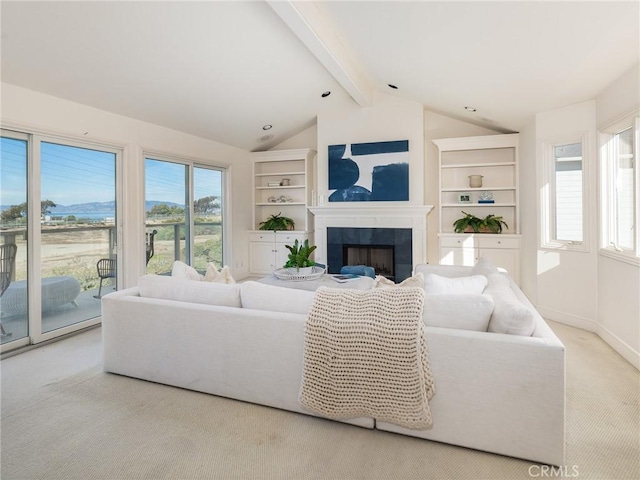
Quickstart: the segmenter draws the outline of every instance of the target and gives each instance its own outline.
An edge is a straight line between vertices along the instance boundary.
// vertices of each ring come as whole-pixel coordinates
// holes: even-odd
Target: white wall
[[[144,201],[143,154],[144,150],[195,160],[204,164],[229,167],[230,187],[231,192],[229,216],[233,246],[230,241],[225,252],[226,261],[234,266],[244,265],[234,269],[234,275],[241,277],[248,271],[248,252],[247,231],[251,225],[251,195],[246,195],[246,185],[251,176],[248,152],[234,147],[90,107],[15,86],[2,83],[2,127],[15,130],[60,135],[74,140],[100,143],[123,148],[124,203],[127,207],[124,213],[124,229],[123,246],[125,271],[123,278],[123,287],[135,285],[140,275],[144,274]]]
[[[625,358],[640,369],[640,267],[609,257],[598,255],[598,318],[597,333]],[[596,98],[597,108],[597,123],[599,128],[605,128],[631,113],[640,111],[640,64],[636,66],[610,85]]]
[[[424,151],[423,108],[421,104],[400,99],[389,95],[378,94],[372,107],[361,108],[353,101],[333,105],[333,109],[318,113],[317,134],[317,191],[319,198],[319,203],[326,202],[329,194],[328,188],[328,145],[339,144],[409,140],[409,155],[410,188],[408,205],[424,205],[423,183],[424,173]],[[398,206],[403,202],[370,202],[372,207],[390,205]],[[342,205],[336,203],[331,205],[339,209]]]
[[[584,219],[589,222],[585,240],[588,245],[588,251],[573,251],[549,248],[540,248],[540,239],[542,227],[538,222],[538,234],[536,268],[536,306],[544,317],[594,331],[597,319],[597,179],[595,101],[589,101],[559,109],[541,113],[536,116],[536,161],[538,169],[536,212],[540,210],[545,187],[542,176],[542,167],[545,160],[544,151],[544,144],[555,144],[559,142],[570,141],[572,137],[579,141],[586,133],[588,146],[583,153],[583,165],[588,169],[584,194],[587,198],[588,209],[584,213]],[[522,196],[521,200],[525,210],[531,214],[534,198]],[[542,218],[538,215],[539,223]]]
[[[434,205],[434,209],[428,217],[428,247],[427,258],[429,263],[439,263],[439,248],[437,235],[439,231],[439,192],[438,151],[437,146],[433,143],[434,139],[489,135],[501,133],[496,131],[451,118],[425,109],[424,114],[425,169],[424,186],[425,204]]]

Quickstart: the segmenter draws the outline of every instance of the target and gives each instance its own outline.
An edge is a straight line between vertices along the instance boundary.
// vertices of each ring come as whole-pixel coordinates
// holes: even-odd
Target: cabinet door
[[[476,263],[478,256],[478,248],[465,248],[442,246],[440,249],[440,264],[445,265],[453,265],[472,266]]]
[[[277,243],[275,249],[275,262],[276,268],[282,268],[288,259],[289,250],[285,246],[285,244]]]
[[[272,270],[281,266],[277,266],[276,258],[276,252],[275,243],[255,242],[250,242],[250,267],[251,273],[255,273],[268,274],[272,272]]]

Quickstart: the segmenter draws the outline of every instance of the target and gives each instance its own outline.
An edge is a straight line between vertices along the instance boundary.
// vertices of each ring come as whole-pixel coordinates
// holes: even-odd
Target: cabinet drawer
[[[519,239],[513,238],[480,237],[477,239],[479,248],[494,248],[515,249],[519,249],[520,243]]]
[[[265,242],[274,243],[275,241],[276,235],[272,232],[268,232],[260,233],[254,232],[256,233],[250,233],[249,236],[249,241],[252,242]]]
[[[297,239],[301,244],[308,237],[304,234],[298,233],[277,232],[275,236],[277,243],[293,244]]]
[[[473,236],[460,235],[458,236],[444,236],[440,238],[440,247],[469,248],[474,248],[477,242]]]

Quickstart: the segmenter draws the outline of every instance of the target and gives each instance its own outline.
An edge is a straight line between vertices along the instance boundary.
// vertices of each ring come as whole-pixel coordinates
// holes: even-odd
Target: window
[[[205,273],[208,263],[214,263],[220,269],[223,265],[223,183],[224,169],[193,164],[188,161],[177,159],[161,159],[160,155],[145,158],[145,226],[147,234],[154,233],[153,256],[147,255],[147,273],[166,273],[171,271],[173,262],[180,260],[195,267],[201,273]]]
[[[586,138],[575,138],[568,141],[545,143],[544,148],[545,152],[543,202],[543,233],[542,246],[548,248],[557,248],[587,251],[586,239],[587,223],[584,213],[586,201],[585,186],[587,177],[585,152]]]
[[[640,127],[640,119],[634,118],[618,124],[603,135],[601,164],[602,168],[602,210],[603,215],[602,232],[602,246],[606,253],[623,258],[635,258],[633,263],[639,263],[638,258],[640,254],[640,242],[637,231],[639,211],[639,186],[637,161],[638,143],[638,138]]]

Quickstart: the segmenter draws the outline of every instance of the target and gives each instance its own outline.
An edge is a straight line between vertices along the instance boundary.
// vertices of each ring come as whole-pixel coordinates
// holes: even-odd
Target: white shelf
[[[465,207],[463,208],[472,207],[514,207],[517,205],[514,203],[480,203],[474,202],[476,203],[453,203],[441,204],[442,207]]]
[[[290,185],[288,186],[272,186],[274,187],[266,186],[255,186],[256,190],[271,190],[292,189],[303,189],[306,187],[303,185]]]
[[[467,168],[490,167],[495,167],[512,166],[516,166],[515,162],[491,162],[487,163],[471,163],[461,164],[441,165],[441,169],[458,168]]]
[[[466,188],[462,187],[448,188],[442,188],[440,192],[469,192],[480,191],[478,192],[487,191],[511,191],[516,190],[516,186],[511,186],[507,187],[492,187],[470,188],[471,187]]]
[[[286,171],[281,171],[283,172],[263,173],[254,173],[255,177],[280,177],[288,175],[306,175],[305,172],[295,171],[288,172]]]
[[[257,206],[298,206],[303,205],[307,206],[305,202],[261,202],[254,204]]]

